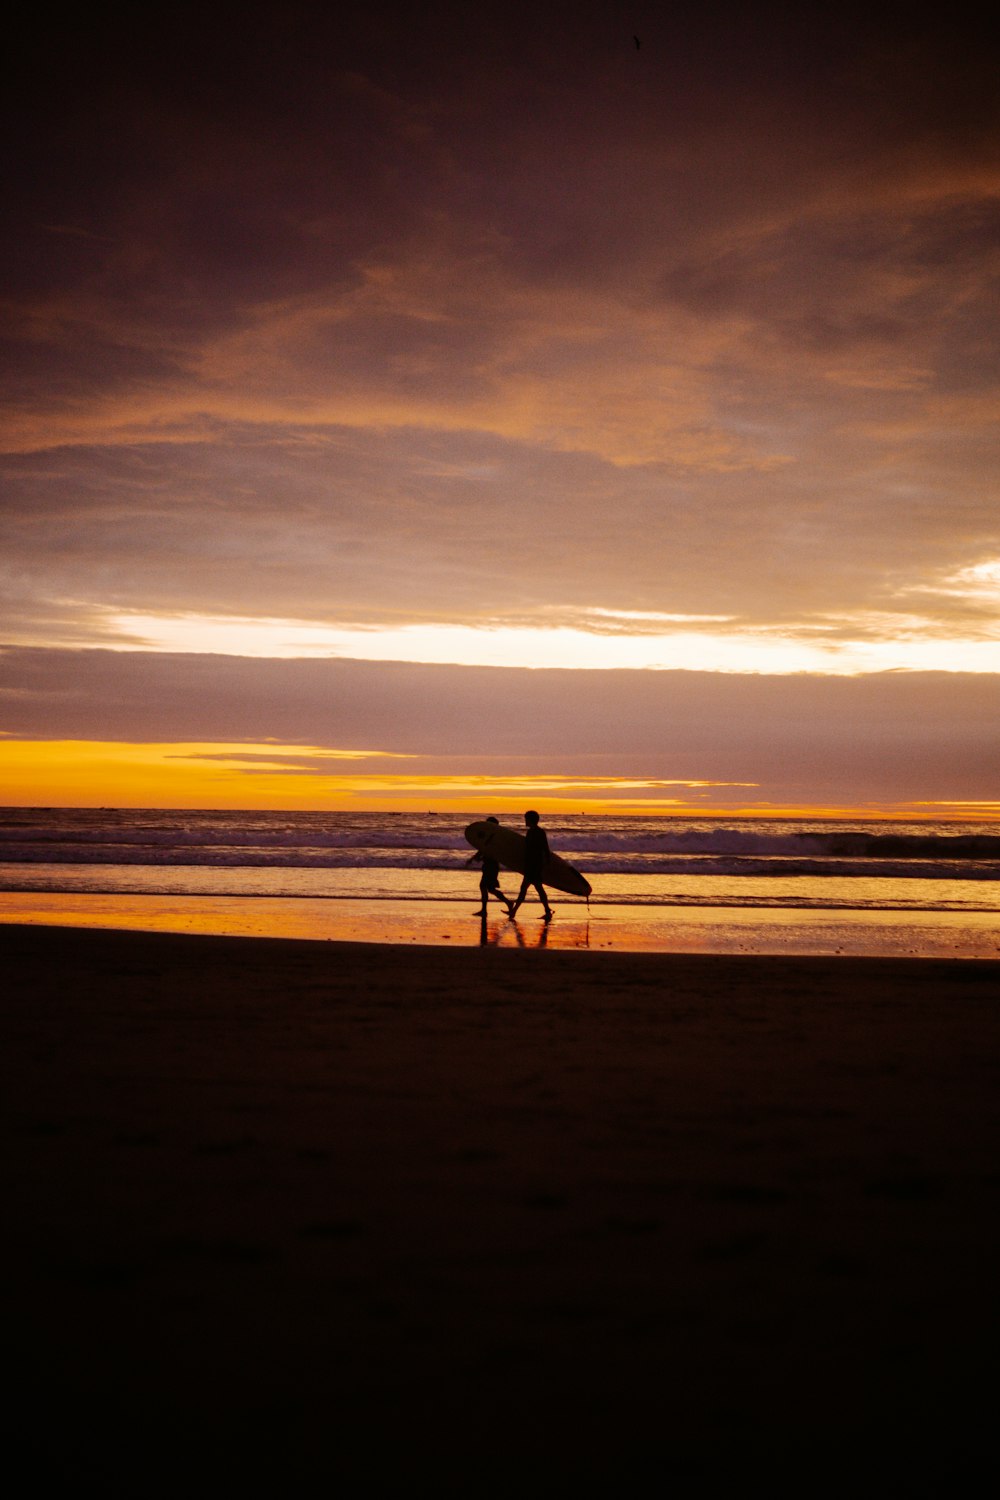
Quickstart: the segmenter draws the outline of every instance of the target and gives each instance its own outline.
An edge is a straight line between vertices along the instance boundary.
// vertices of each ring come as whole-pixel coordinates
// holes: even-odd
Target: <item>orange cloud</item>
[[[632,801],[667,811],[685,805],[683,798],[662,794],[677,788],[692,791],[751,785],[707,780],[479,773],[412,773],[370,770],[371,763],[405,761],[406,755],[364,751],[338,751],[273,744],[158,744],[87,741],[24,741],[0,739],[0,777],[8,805],[145,806],[285,809],[316,807],[379,811],[415,804],[434,810],[473,808],[485,799],[497,807],[520,808],[528,797],[542,808],[582,806],[595,810],[620,806],[620,795],[641,790],[654,795]],[[339,768],[353,761],[366,767],[355,773]]]
[[[359,806],[356,791],[369,779],[321,769],[302,775],[289,775],[289,756],[318,758],[319,767],[378,757],[378,752],[309,751],[270,744],[159,744],[68,740],[38,741],[0,740],[0,782],[6,802],[13,806],[50,805],[88,806],[291,809],[316,806]],[[371,777],[372,785],[381,786],[381,778]]]
[[[62,806],[385,811],[413,808],[441,812],[465,812],[486,806],[499,812],[518,813],[529,803],[541,811],[712,816],[909,818],[930,816],[946,820],[1000,821],[1000,803],[995,801],[861,802],[822,803],[740,795],[757,787],[753,782],[607,775],[481,772],[375,770],[379,763],[405,761],[407,756],[365,751],[335,751],[277,744],[135,743],[89,741],[21,741],[0,739],[0,780],[9,806]]]

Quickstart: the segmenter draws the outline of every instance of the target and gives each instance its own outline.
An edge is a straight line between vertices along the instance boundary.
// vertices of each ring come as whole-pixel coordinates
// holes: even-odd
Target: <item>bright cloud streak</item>
[[[979,563],[960,570],[950,577],[948,581],[954,592],[994,600],[1000,605],[1000,558]]]
[[[336,656],[359,660],[524,668],[690,670],[776,674],[814,672],[848,676],[879,670],[1000,672],[1000,640],[942,639],[920,634],[918,621],[911,636],[863,640],[862,632],[871,630],[871,618],[857,620],[858,638],[850,638],[850,621],[840,622],[836,640],[825,642],[757,630],[678,630],[630,635],[559,627],[545,628],[430,624],[375,628],[330,626],[303,621],[223,617],[191,614],[153,615],[108,612],[106,625],[133,649],[137,638],[149,650],[276,658]]]

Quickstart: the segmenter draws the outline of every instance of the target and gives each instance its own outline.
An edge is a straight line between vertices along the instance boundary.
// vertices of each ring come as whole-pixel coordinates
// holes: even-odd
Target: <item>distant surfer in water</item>
[[[526,845],[525,871],[519,893],[510,911],[510,917],[514,916],[526,897],[529,887],[533,886],[538,893],[544,909],[544,919],[547,923],[554,916],[542,882],[543,867],[550,852],[546,834],[539,824],[539,814],[532,809],[523,814],[526,827],[525,841]]]
[[[499,886],[499,863],[489,854],[484,852],[477,857],[483,862],[480,883],[481,907],[475,914],[482,917],[486,917],[489,895],[493,895],[506,906],[508,918],[513,915],[514,908]],[[498,819],[490,815],[485,821],[498,826]]]

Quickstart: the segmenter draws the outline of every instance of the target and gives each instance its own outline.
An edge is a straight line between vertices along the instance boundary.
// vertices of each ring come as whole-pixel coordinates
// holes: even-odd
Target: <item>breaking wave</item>
[[[462,835],[468,816],[401,814],[285,814],[11,809],[0,813],[0,864],[303,869],[384,869],[441,871],[461,869],[471,853]],[[606,875],[819,875],[984,880],[1000,877],[1000,834],[967,826],[958,832],[945,825],[812,826],[778,821],[720,825],[706,820],[688,825],[651,818],[552,817],[548,821],[552,846],[591,878]]]

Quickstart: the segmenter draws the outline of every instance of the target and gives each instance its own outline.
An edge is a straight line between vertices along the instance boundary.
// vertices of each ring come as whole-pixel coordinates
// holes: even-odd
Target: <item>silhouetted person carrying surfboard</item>
[[[475,914],[485,918],[489,896],[493,895],[506,906],[508,918],[513,915],[514,908],[499,886],[499,863],[491,854],[484,852],[475,857],[482,859],[482,870],[480,882],[481,907]],[[487,823],[498,825],[498,818],[491,816],[486,819]]]
[[[553,915],[542,881],[543,868],[549,855],[549,848],[546,834],[539,824],[539,814],[532,809],[523,814],[526,827],[525,841],[526,849],[524,877],[517,897],[510,912],[512,918],[526,898],[529,887],[533,886],[538,893],[544,908],[544,921],[549,921]]]

